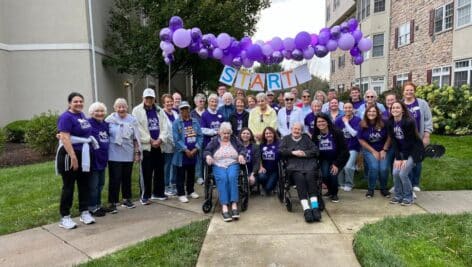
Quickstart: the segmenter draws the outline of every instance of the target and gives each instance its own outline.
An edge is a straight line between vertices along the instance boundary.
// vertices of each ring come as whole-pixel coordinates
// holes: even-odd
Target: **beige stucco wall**
[[[0,50],[0,127],[1,127],[6,124],[7,120],[9,116],[9,105],[6,103],[9,98],[9,92],[7,86],[7,52]]]
[[[84,43],[88,42],[87,31],[86,0],[81,0],[3,0],[2,13],[5,38],[8,44],[48,43]]]
[[[334,11],[333,9],[334,5],[333,4],[333,0],[326,0],[326,4],[325,8],[329,3],[330,9],[330,18],[326,23],[327,27],[332,27],[341,17],[345,16],[345,15],[348,11],[349,10],[355,6],[355,1],[353,0],[339,0],[340,4]]]
[[[0,0],[0,43],[3,43],[5,38],[4,35],[5,35],[4,32],[5,23],[4,20],[5,14],[4,16],[5,10],[5,3],[4,5],[5,0]]]
[[[472,25],[468,25],[470,26],[463,27],[453,31],[453,41],[452,56],[453,60],[472,58],[472,50],[471,46],[472,40]]]
[[[104,48],[104,42],[106,35],[108,27],[109,11],[113,5],[114,0],[101,0],[99,1],[92,1],[92,9],[94,28],[95,46],[100,48]],[[84,1],[87,2],[87,0]],[[87,11],[88,13],[88,8]]]

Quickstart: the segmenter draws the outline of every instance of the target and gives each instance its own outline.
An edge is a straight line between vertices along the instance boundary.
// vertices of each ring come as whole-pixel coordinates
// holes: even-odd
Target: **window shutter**
[[[435,15],[435,11],[433,8],[431,11],[430,9],[430,13],[429,30],[429,35],[432,36],[434,35],[434,25]]]
[[[428,70],[427,71],[427,76],[426,74],[427,78],[427,84],[431,84],[432,82],[432,70],[430,69]]]
[[[412,82],[412,73],[411,70],[408,74],[408,81]]]
[[[395,28],[395,34],[394,45],[395,49],[398,49],[398,45],[399,29],[397,28]]]
[[[395,75],[393,75],[393,86],[391,87],[395,89],[396,87],[397,80],[397,76]]]
[[[410,22],[410,43],[413,43],[414,41],[414,34],[415,30],[414,28],[415,24],[414,22],[416,21],[412,20]]]

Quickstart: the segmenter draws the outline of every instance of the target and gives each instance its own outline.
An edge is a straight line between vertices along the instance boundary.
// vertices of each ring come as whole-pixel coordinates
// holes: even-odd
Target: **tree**
[[[168,67],[164,63],[159,45],[160,41],[157,35],[162,27],[167,27],[169,18],[176,15],[183,19],[185,28],[199,27],[203,33],[212,33],[216,35],[225,32],[238,39],[254,33],[260,10],[269,6],[271,1],[265,0],[202,0],[180,1],[148,0],[115,0],[115,5],[111,11],[109,23],[109,31],[105,43],[105,48],[112,56],[105,59],[103,64],[116,68],[119,73],[126,73],[142,77],[149,75],[153,77],[168,77]],[[171,76],[180,71],[192,72],[194,88],[201,91],[204,87],[215,88],[217,84],[217,79],[223,67],[220,63],[213,60],[201,60],[197,55],[191,54],[184,49],[177,49],[174,55],[176,60],[172,63]]]
[[[299,87],[301,90],[308,89],[310,90],[312,94],[316,91],[318,90],[322,90],[326,92],[328,91],[329,87],[329,82],[325,79],[320,78],[316,76],[312,75],[312,79],[308,82],[301,85]]]
[[[262,64],[254,68],[254,72],[259,73],[274,73],[281,72],[284,70],[280,64],[266,65]]]

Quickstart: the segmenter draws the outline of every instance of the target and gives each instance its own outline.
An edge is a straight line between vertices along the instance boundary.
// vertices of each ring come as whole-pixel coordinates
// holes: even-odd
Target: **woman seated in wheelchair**
[[[281,142],[280,147],[280,155],[286,162],[287,179],[292,179],[296,185],[297,191],[304,213],[305,221],[309,223],[321,221],[321,213],[319,209],[318,199],[319,193],[318,180],[318,165],[317,158],[319,152],[317,146],[313,143],[308,135],[303,132],[303,125],[298,122],[291,127],[291,134],[284,137]]]
[[[246,149],[238,139],[232,135],[232,128],[230,122],[222,122],[218,131],[218,136],[211,140],[205,149],[204,156],[207,164],[212,167],[213,174],[217,188],[220,202],[222,206],[222,215],[225,222],[231,221],[240,217],[237,204],[239,199],[238,188],[238,181],[240,164],[246,164]],[[229,205],[231,205],[231,212],[229,209]]]

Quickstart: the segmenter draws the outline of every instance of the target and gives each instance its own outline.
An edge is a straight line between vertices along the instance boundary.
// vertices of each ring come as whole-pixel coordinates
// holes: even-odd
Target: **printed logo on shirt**
[[[276,146],[271,146],[271,149],[268,148],[270,147],[263,147],[262,158],[264,160],[275,160],[276,156],[274,151],[275,147]]]
[[[398,125],[394,127],[394,130],[395,138],[399,140],[403,140],[404,138],[404,134],[400,126]]]
[[[99,142],[104,143],[108,143],[109,141],[109,137],[107,132],[105,131],[100,131],[98,135],[99,139]]]
[[[409,111],[411,115],[415,118],[417,118],[417,116],[419,116],[420,107],[418,106],[414,106],[410,108],[409,107]]]
[[[216,130],[218,130],[220,125],[220,122],[218,121],[212,121],[210,124],[210,128]]]
[[[239,132],[242,128],[242,123],[243,123],[242,119],[238,119],[237,122],[237,129]]]
[[[246,161],[248,162],[252,161],[251,152],[252,152],[250,148],[247,148],[246,157]]]
[[[88,120],[79,118],[78,121],[80,125],[81,129],[86,129],[91,128],[91,125]]]
[[[320,150],[324,151],[333,150],[333,145],[330,139],[328,138],[324,138],[320,140],[319,149]]]
[[[187,143],[195,143],[196,141],[196,133],[193,128],[192,126],[188,126],[184,128],[185,138],[186,136]]]
[[[374,131],[369,134],[369,142],[374,143],[378,142],[382,140],[382,135],[381,133],[377,131]]]
[[[352,137],[351,133],[346,129],[348,128],[343,128],[342,130],[345,138],[348,139],[352,138]]]
[[[159,130],[159,122],[157,118],[152,118],[148,120],[148,127],[150,131],[155,131]]]
[[[216,116],[220,119],[223,117],[221,116],[223,115],[219,114]]]

